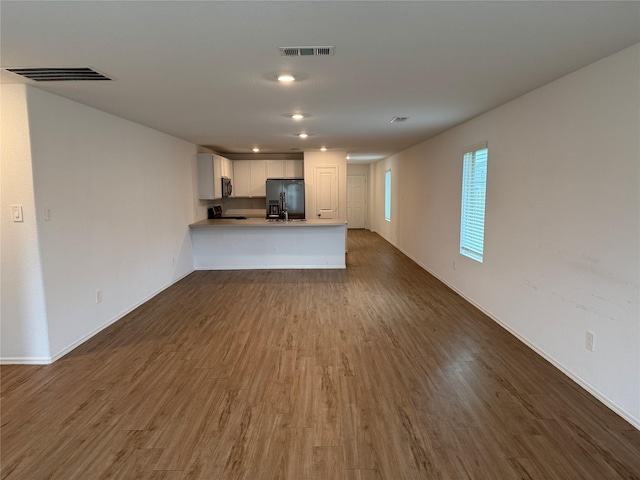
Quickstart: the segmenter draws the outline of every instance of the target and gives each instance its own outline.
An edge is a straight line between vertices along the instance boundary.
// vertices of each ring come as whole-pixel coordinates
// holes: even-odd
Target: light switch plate
[[[10,208],[12,208],[12,217],[14,222],[23,222],[23,215],[22,206],[20,205],[14,205]]]

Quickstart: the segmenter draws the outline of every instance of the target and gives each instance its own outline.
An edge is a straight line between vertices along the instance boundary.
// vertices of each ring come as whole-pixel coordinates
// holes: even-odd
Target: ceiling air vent
[[[31,67],[29,68],[5,68],[4,70],[27,78],[39,82],[64,81],[84,81],[107,80],[113,80],[89,67],[53,67],[35,68]]]
[[[307,47],[279,47],[280,52],[282,57],[283,56],[289,57],[294,56],[329,56],[334,55],[335,51],[335,46],[309,46]]]
[[[390,121],[390,123],[396,123],[405,122],[410,117],[393,117]]]

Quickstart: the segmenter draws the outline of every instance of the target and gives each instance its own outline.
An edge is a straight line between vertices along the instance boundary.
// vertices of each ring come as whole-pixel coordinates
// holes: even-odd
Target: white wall
[[[1,259],[0,308],[0,357],[9,361],[20,361],[28,363],[46,363],[50,356],[41,261],[38,242],[28,125],[26,90],[23,85],[3,85],[1,89],[0,149],[0,255]],[[11,205],[22,205],[23,222],[14,224],[11,214]]]
[[[368,177],[369,173],[369,164],[347,164],[347,175],[356,175]]]
[[[35,213],[42,264],[42,276],[46,300],[46,312],[51,359],[56,359],[194,269],[188,227],[203,210],[195,195],[195,164],[196,146],[134,123],[28,86],[27,95],[35,203]],[[96,305],[96,292],[102,290],[103,302]],[[28,356],[28,351],[23,348],[15,356]],[[13,279],[5,275],[3,263],[3,280],[9,282]],[[45,220],[45,210],[50,211],[50,221]]]
[[[374,229],[538,351],[612,408],[640,428],[640,312],[639,308],[640,154],[640,46],[636,45],[543,87],[376,165]],[[460,198],[463,148],[487,140],[489,150],[484,264],[459,255]],[[392,169],[392,223],[383,220],[384,170]],[[596,333],[595,352],[585,349],[585,335],[588,330]]]

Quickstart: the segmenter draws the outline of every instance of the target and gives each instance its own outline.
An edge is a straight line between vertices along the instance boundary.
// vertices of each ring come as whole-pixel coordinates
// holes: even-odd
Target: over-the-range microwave
[[[223,197],[227,197],[231,196],[233,188],[232,187],[231,179],[227,177],[222,177],[221,181],[222,183],[222,195]]]

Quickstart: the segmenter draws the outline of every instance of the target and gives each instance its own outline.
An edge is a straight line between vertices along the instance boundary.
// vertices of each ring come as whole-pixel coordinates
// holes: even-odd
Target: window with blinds
[[[485,208],[488,149],[487,143],[468,148],[464,154],[463,162],[462,200],[461,217],[460,253],[479,262],[483,262],[484,238]]]
[[[384,217],[386,221],[390,221],[391,215],[391,171],[387,170],[385,173],[385,194],[384,213]]]

